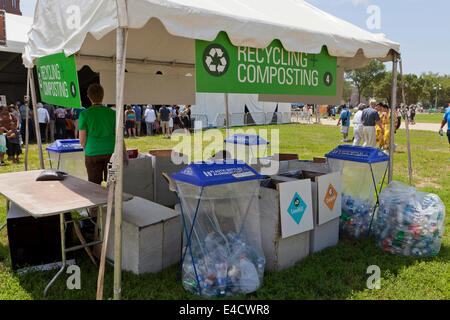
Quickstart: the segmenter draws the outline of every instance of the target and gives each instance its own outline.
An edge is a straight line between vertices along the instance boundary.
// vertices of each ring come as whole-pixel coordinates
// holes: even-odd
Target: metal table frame
[[[67,266],[66,253],[82,249],[100,244],[102,244],[104,239],[103,226],[103,206],[99,205],[101,206],[81,208],[84,209],[98,208],[97,221],[94,225],[96,226],[95,232],[97,235],[97,229],[99,234],[99,240],[83,244],[68,248],[66,248],[65,243],[65,236],[67,225],[70,223],[75,223],[78,221],[86,220],[90,220],[93,222],[91,217],[79,219],[72,218],[70,221],[66,221],[65,216],[66,212],[57,214],[60,216],[60,227],[61,247],[61,251],[62,265],[60,269],[57,273],[47,285],[44,291],[44,296],[46,297],[49,289],[61,275]],[[11,201],[7,198],[7,211],[9,211]],[[6,223],[1,227],[1,228],[5,227]]]

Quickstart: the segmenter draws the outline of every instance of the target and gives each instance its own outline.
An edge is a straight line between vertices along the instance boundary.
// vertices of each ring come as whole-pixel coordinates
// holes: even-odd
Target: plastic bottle
[[[257,270],[254,265],[245,258],[243,256],[240,260],[240,268],[241,272],[240,279],[240,288],[243,293],[248,293],[256,291],[259,287],[260,285],[260,281],[259,279]]]

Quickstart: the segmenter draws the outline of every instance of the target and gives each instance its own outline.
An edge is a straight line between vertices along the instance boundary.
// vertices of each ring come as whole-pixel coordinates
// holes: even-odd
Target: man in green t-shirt
[[[115,138],[116,112],[103,105],[104,90],[100,84],[91,84],[88,89],[87,96],[93,105],[79,114],[79,132],[80,142],[85,150],[85,163],[88,175],[88,180],[93,183],[100,184],[104,181],[107,181],[108,165],[115,148]]]

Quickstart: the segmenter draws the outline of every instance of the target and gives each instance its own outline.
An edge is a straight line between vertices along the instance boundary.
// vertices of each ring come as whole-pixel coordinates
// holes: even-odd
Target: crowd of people
[[[381,103],[377,103],[377,101],[372,99],[369,105],[360,104],[353,120],[354,128],[354,136],[352,140],[354,146],[372,147],[376,147],[384,151],[388,151],[390,148],[391,124],[391,109],[389,105]],[[351,121],[351,112],[346,105],[343,105],[340,115],[338,123],[341,127],[341,132],[344,138],[341,142],[351,142],[348,138],[349,129]],[[399,107],[395,111],[395,134],[400,127],[402,117]]]
[[[191,122],[191,114],[190,105],[179,106],[177,105],[133,105],[135,106],[128,105],[125,109],[125,125],[126,133],[128,138],[135,138],[142,135],[152,136],[156,134],[162,134],[163,138],[170,138],[174,131],[178,129],[185,129],[186,134],[190,134]]]

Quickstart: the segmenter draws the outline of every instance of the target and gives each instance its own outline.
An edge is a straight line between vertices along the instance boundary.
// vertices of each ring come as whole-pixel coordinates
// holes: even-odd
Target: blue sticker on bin
[[[183,182],[202,187],[246,181],[263,179],[264,177],[258,173],[244,162],[236,160],[216,160],[218,161],[213,161],[193,163],[171,176],[174,180]]]
[[[299,195],[297,192],[296,192],[292,200],[290,205],[287,210],[287,211],[294,221],[298,224],[300,224],[302,218],[307,208],[307,205]]]

